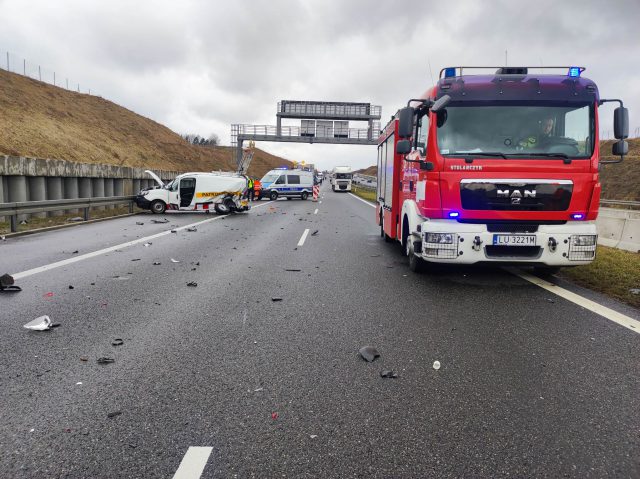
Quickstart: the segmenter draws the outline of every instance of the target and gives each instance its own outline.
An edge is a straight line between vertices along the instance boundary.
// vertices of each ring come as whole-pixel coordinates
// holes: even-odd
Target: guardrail
[[[640,208],[640,201],[617,200],[611,200],[601,199],[600,203],[604,205],[608,205],[627,206],[631,208]]]
[[[10,219],[11,232],[16,232],[18,228],[18,216],[22,215],[55,211],[79,209],[83,209],[83,219],[86,221],[90,219],[90,208],[94,207],[127,204],[129,205],[129,212],[133,213],[133,208],[135,196],[114,196],[110,197],[103,197],[53,200],[4,203],[0,203],[0,217],[9,215]]]

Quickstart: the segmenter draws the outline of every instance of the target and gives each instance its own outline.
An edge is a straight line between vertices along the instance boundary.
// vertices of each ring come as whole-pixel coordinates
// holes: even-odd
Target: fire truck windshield
[[[577,159],[592,157],[594,141],[594,107],[587,103],[537,104],[516,105],[510,104],[485,104],[472,103],[453,105],[438,113],[437,143],[440,153],[445,156],[462,156],[475,154],[486,156],[490,153],[495,153],[498,158],[512,158],[542,156]]]

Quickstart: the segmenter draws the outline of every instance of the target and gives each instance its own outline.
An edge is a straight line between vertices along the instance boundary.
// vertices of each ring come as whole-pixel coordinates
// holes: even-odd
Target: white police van
[[[285,197],[289,199],[296,197],[305,200],[312,194],[314,182],[313,172],[299,169],[291,170],[283,168],[271,170],[260,180],[261,186],[260,199],[267,197],[272,200],[276,200],[279,197]]]

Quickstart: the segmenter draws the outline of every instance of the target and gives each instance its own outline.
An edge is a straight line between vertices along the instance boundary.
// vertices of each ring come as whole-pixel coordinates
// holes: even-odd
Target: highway
[[[640,477],[640,331],[636,331],[640,313],[568,285],[562,286],[618,310],[631,319],[625,327],[501,268],[451,268],[421,276],[410,272],[398,246],[382,241],[371,205],[349,194],[333,193],[325,183],[320,201],[262,201],[248,213],[223,217],[190,214],[138,215],[0,241],[0,273],[12,273],[23,292],[0,295],[0,452],[0,477],[12,478],[303,477],[416,477]],[[27,331],[22,325],[44,313],[61,326],[45,332]],[[375,346],[382,356],[370,364],[357,355],[363,345]],[[380,378],[381,370],[394,370],[399,378]],[[98,364],[99,357],[113,358],[114,363]],[[170,223],[154,224],[150,220],[167,217]]]

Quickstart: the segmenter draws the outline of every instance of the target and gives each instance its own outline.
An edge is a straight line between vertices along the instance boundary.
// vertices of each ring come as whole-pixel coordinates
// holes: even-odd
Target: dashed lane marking
[[[591,311],[636,333],[640,333],[640,321],[634,319],[607,307],[586,298],[554,284],[538,277],[516,268],[503,268],[517,276],[542,288],[571,302]]]
[[[20,279],[57,268],[102,255],[113,251],[149,241],[155,239],[172,234],[170,229],[156,234],[140,238],[124,243],[81,255],[38,267],[18,273],[12,274],[14,279]],[[225,216],[218,216],[213,218],[209,218],[204,220],[172,229],[175,231],[179,231],[218,220]],[[251,208],[253,209],[268,205],[271,203],[265,203]]]
[[[213,448],[211,447],[189,447],[178,468],[172,479],[199,479],[206,465]]]
[[[314,214],[314,215],[318,213],[318,209],[316,208],[313,214]]]
[[[309,232],[309,229],[305,229],[297,245],[299,247],[303,246]]]

